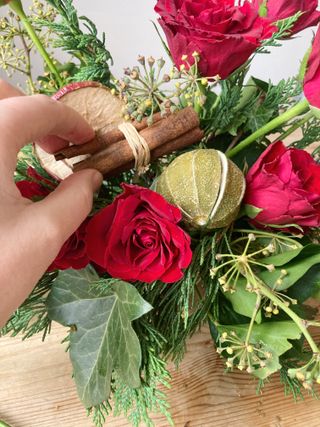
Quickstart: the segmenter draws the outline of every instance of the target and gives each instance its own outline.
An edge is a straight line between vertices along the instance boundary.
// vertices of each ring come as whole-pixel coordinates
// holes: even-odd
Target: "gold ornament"
[[[166,200],[180,208],[186,222],[196,228],[206,228],[210,229],[226,227],[234,221],[239,211],[240,207],[245,191],[245,179],[243,174],[238,167],[221,152],[213,149],[199,149],[178,156],[165,170],[158,179],[155,185],[155,190],[164,196]]]

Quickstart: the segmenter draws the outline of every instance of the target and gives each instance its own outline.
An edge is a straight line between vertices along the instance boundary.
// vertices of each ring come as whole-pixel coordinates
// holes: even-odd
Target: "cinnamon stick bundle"
[[[196,112],[190,106],[163,119],[151,126],[142,130],[140,133],[147,143],[151,153],[158,148],[158,155],[156,150],[152,158],[171,152],[183,146],[192,144],[200,140],[203,134],[199,127],[199,118]],[[124,139],[116,143],[110,145],[104,149],[94,154],[89,158],[74,165],[74,171],[77,171],[88,168],[95,168],[105,175],[113,175],[115,171],[121,169],[125,166],[129,169],[134,157],[132,150],[127,141]]]
[[[63,149],[55,153],[56,160],[61,160],[87,154],[93,154],[102,150],[108,146],[117,142],[123,140],[123,134],[118,128],[114,128],[102,136],[97,136],[92,140],[84,144],[78,145],[74,145]],[[139,132],[148,127],[147,118],[145,118],[140,122],[136,121],[132,123],[137,130]],[[159,122],[163,118],[160,112],[153,115],[153,124]]]
[[[154,116],[154,124],[148,127],[146,120],[134,125],[149,147],[152,161],[153,160],[169,153],[189,146],[201,140],[203,136],[203,132],[199,126],[199,118],[196,112],[190,106],[164,118],[159,113]],[[57,160],[68,158],[76,157],[83,154],[93,154],[85,160],[74,164],[73,170],[77,171],[88,168],[93,168],[98,170],[104,175],[111,176],[132,168],[135,160],[133,151],[123,134],[119,129],[115,129],[106,134],[103,142],[95,140],[83,145],[72,146],[62,150],[55,154]]]
[[[195,128],[189,131],[175,139],[164,144],[158,147],[151,151],[151,161],[155,160],[163,156],[171,153],[175,151],[181,150],[185,148],[194,144],[202,139],[205,133],[199,128]],[[130,161],[116,169],[114,169],[109,172],[105,172],[104,175],[107,177],[115,176],[121,173],[131,169],[134,167],[134,161]]]

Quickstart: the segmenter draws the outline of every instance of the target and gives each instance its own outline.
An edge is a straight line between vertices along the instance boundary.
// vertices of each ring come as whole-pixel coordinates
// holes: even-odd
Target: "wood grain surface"
[[[294,403],[291,397],[285,397],[277,375],[273,377],[270,383],[266,386],[262,395],[256,396],[256,382],[245,373],[239,372],[225,374],[222,362],[214,352],[209,332],[205,327],[202,332],[195,335],[189,342],[187,355],[178,372],[172,368],[172,388],[168,393],[173,416],[177,427],[320,427],[320,402],[308,397],[302,402]],[[45,343],[41,343],[41,336],[36,336],[23,342],[18,338],[0,338],[0,418],[14,427],[92,427],[93,425],[78,399],[71,375],[71,366],[67,354],[64,350],[65,346],[60,344],[65,335],[64,328],[54,324],[52,332]],[[129,423],[123,418],[110,417],[106,426],[115,427],[130,427]],[[167,427],[168,423],[161,417],[155,416],[155,427]]]

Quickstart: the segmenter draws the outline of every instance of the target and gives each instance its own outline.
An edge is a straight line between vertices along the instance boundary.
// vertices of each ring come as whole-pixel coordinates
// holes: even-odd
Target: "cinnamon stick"
[[[62,160],[66,158],[71,158],[82,155],[89,154],[93,154],[97,152],[102,150],[108,146],[119,141],[123,140],[123,134],[117,127],[107,132],[103,135],[95,137],[94,139],[84,144],[67,147],[55,153],[55,157],[57,161]],[[148,127],[147,122],[148,118],[144,118],[141,122],[134,121],[132,123],[139,132]],[[153,115],[153,124],[159,122],[163,117],[160,112]]]
[[[190,106],[173,114],[168,117],[141,131],[141,135],[146,141],[151,151],[171,141],[178,139],[186,133],[199,127],[199,118],[196,112]],[[94,168],[98,170],[103,174],[107,174],[116,169],[134,160],[134,155],[129,145],[125,139],[111,145],[87,159],[74,165],[74,171],[78,171],[87,168]]]
[[[175,139],[164,144],[158,147],[151,151],[151,162],[163,156],[171,153],[175,151],[181,150],[190,146],[200,141],[203,137],[204,133],[201,129],[197,127],[189,131]],[[108,177],[115,176],[121,173],[129,170],[134,167],[134,161],[131,161],[122,166],[105,173],[105,176]]]

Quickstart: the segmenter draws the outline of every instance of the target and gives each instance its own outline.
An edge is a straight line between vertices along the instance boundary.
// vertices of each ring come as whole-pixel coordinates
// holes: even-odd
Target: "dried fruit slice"
[[[117,97],[111,94],[110,89],[97,82],[90,81],[82,82],[72,83],[60,89],[53,97],[53,98],[62,102],[71,107],[81,114],[91,125],[95,131],[98,138],[102,141],[107,132],[119,126],[124,120],[122,114],[124,103]],[[35,152],[39,159],[44,169],[51,175],[58,179],[63,179],[73,173],[72,165],[86,158],[86,156],[80,156],[75,158],[62,160],[57,161],[54,156],[45,152],[35,143]]]

